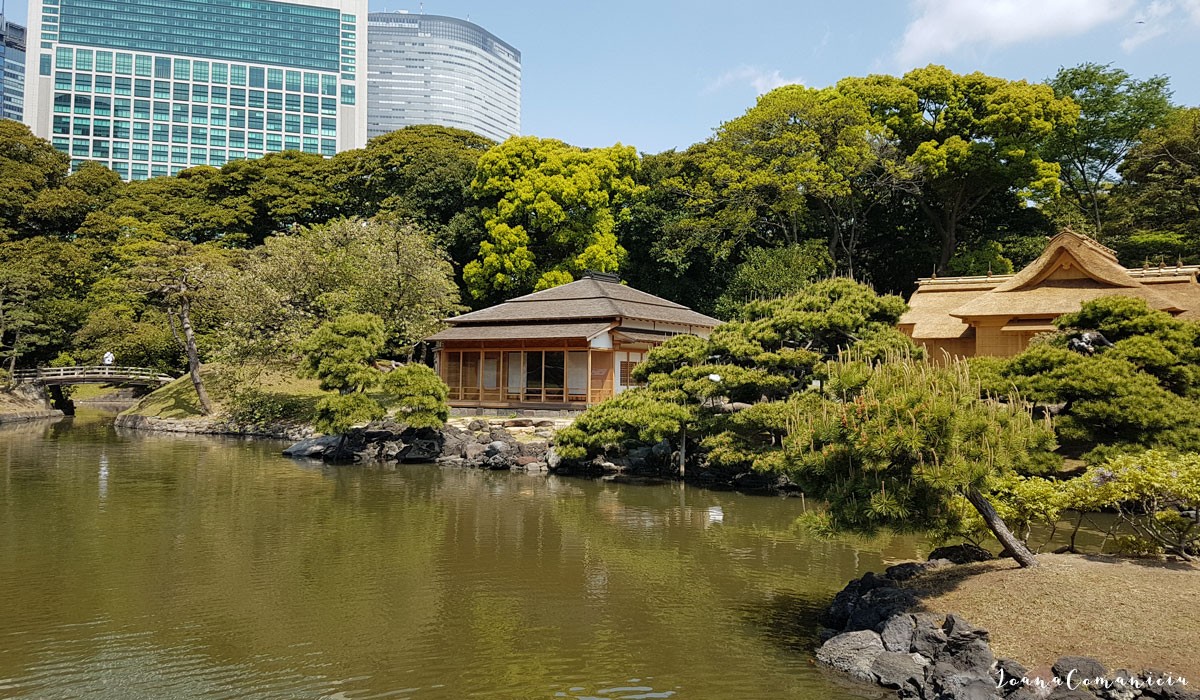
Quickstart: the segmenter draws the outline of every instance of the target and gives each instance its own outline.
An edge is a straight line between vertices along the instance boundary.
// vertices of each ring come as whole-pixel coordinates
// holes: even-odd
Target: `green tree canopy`
[[[1072,126],[1054,131],[1047,145],[1047,156],[1058,162],[1065,192],[1072,205],[1099,237],[1103,235],[1107,217],[1107,194],[1118,181],[1117,169],[1138,141],[1140,133],[1161,123],[1170,111],[1169,79],[1163,75],[1137,81],[1124,70],[1108,65],[1085,63],[1074,67],[1062,68],[1048,81],[1058,97],[1071,99],[1080,109],[1079,119]]]
[[[560,285],[588,270],[617,271],[626,253],[616,238],[616,224],[626,216],[625,206],[641,191],[634,178],[639,163],[635,148],[622,146],[585,150],[551,139],[513,137],[481,156],[471,191],[484,204],[483,217],[487,232],[476,257],[463,268],[464,284],[476,300],[492,302],[513,295]]]

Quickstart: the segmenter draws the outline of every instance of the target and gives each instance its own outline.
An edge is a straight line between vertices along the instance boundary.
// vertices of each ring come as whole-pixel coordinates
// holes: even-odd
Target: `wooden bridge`
[[[25,383],[49,386],[91,383],[153,386],[158,387],[176,379],[152,369],[139,367],[123,367],[106,365],[96,366],[46,367],[24,370],[18,370],[13,373],[13,379],[17,384]]]

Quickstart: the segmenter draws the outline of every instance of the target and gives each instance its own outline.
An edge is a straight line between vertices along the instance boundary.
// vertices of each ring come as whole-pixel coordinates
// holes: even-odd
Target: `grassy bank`
[[[301,379],[282,371],[266,371],[245,377],[221,366],[209,365],[202,368],[202,376],[217,415],[247,422],[305,422],[310,421],[317,401],[327,393],[320,389],[316,380]],[[145,396],[135,405],[121,414],[173,420],[204,420],[194,387],[189,376],[185,375]]]
[[[1184,563],[1067,554],[1038,556],[1042,566],[1022,571],[1009,559],[950,568],[923,575],[908,584],[920,597],[928,610],[944,613],[953,612],[991,632],[991,645],[998,656],[1016,659],[1035,673],[1049,675],[1049,665],[1063,655],[1079,655],[1099,659],[1112,671],[1123,667],[1136,672],[1149,669],[1200,680],[1200,657],[1195,652],[1195,636],[1200,627],[1200,568]]]

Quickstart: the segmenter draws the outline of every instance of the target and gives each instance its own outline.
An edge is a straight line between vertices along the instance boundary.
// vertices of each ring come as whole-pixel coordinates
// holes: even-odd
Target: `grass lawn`
[[[145,396],[135,406],[122,413],[169,419],[197,419],[202,417],[197,397],[189,375],[185,375]],[[263,395],[276,399],[290,402],[303,413],[306,409],[310,414],[317,401],[326,394],[319,387],[316,379],[301,379],[285,372],[264,371],[255,377],[253,387]],[[205,387],[218,413],[222,413],[229,408],[231,395],[237,390],[237,379],[223,367],[215,365],[207,365],[202,368],[202,376],[205,381]]]
[[[958,613],[967,621],[990,630],[992,647],[998,656],[1016,659],[1032,671],[1049,677],[1049,665],[1063,655],[1080,655],[1099,659],[1112,671],[1122,667],[1137,672],[1147,669],[1187,677],[1191,683],[1200,682],[1200,664],[1196,636],[1200,628],[1200,568],[1183,563],[1096,556],[1039,554],[1040,567],[1021,571],[1011,559],[955,567],[921,576],[906,584],[919,595],[929,611]]]

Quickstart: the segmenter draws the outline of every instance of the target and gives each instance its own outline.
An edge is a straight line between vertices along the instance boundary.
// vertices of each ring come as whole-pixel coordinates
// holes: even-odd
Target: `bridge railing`
[[[84,379],[111,378],[115,381],[146,380],[164,383],[175,379],[151,368],[107,365],[90,366],[46,367],[13,371],[13,380],[20,382],[59,381],[71,379]]]

